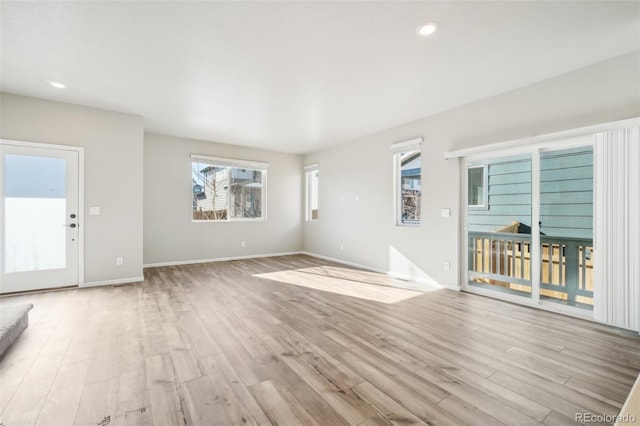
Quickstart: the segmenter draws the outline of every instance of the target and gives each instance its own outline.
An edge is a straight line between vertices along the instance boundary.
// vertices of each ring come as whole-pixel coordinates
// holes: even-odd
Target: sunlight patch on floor
[[[421,281],[415,283],[413,287],[408,287],[427,291],[442,288],[442,286],[438,284],[436,280],[429,275],[414,263],[409,257],[393,246],[389,244],[389,264],[388,269],[399,276],[403,276],[414,277]]]
[[[332,266],[315,267],[273,272],[253,275],[257,277],[322,291],[388,304],[392,304],[424,294],[424,292],[405,289],[395,287],[398,281],[385,275],[376,273]]]

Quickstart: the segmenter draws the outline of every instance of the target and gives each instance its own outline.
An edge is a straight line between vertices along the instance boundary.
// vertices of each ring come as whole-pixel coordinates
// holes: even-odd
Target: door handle
[[[71,228],[76,228],[78,225],[74,223],[70,223],[72,224],[64,225],[62,226],[69,226]]]

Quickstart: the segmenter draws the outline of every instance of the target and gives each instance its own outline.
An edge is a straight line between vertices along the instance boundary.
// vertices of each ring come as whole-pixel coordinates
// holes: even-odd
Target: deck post
[[[579,269],[578,248],[578,244],[575,242],[567,242],[565,250],[565,287],[567,294],[567,302],[570,306],[575,304],[576,291],[579,284]]]

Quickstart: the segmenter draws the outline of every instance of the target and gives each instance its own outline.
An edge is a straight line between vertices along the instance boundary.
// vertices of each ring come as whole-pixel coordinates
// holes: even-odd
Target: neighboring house
[[[593,149],[589,147],[582,147],[558,152],[542,153],[541,158],[540,185],[541,208],[540,217],[541,234],[560,237],[592,238],[593,232]],[[477,192],[487,194],[486,202],[484,197],[475,197],[475,205],[470,201],[468,216],[470,231],[487,232],[494,232],[517,221],[522,225],[519,232],[531,228],[532,203],[531,162],[528,156],[516,156],[473,163],[470,167],[485,167],[485,177],[478,180]]]
[[[421,155],[420,151],[413,151],[403,154],[400,161],[401,171],[401,188],[403,201],[402,206],[402,223],[407,224],[420,224],[421,188]]]
[[[193,202],[192,209],[194,212],[198,211],[198,201],[205,198],[206,196],[204,192],[204,187],[196,182],[195,179],[192,179],[192,184]]]
[[[262,195],[262,173],[255,170],[223,167],[207,165],[203,169],[194,170],[201,184],[193,180],[193,199],[194,219],[222,220],[228,217],[241,218],[252,218],[261,217]]]

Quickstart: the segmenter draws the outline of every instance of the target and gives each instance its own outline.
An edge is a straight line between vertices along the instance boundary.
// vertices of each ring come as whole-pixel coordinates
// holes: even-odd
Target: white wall
[[[305,156],[304,164],[320,163],[320,221],[302,223],[302,157],[221,144],[156,135],[143,135],[143,119],[137,116],[7,94],[0,94],[0,134],[2,138],[85,147],[86,156],[85,209],[85,281],[89,283],[133,279],[142,276],[142,265],[289,252],[302,250],[383,270],[433,280],[451,287],[458,286],[460,175],[458,161],[443,159],[443,152],[626,118],[640,115],[640,54],[636,52],[574,72]],[[190,219],[191,189],[189,157],[192,153],[269,162],[267,221],[251,223],[192,223]],[[412,138],[423,135],[423,225],[419,228],[396,227],[393,223],[391,143]],[[88,206],[101,206],[102,216],[88,216]],[[452,208],[452,218],[440,218],[440,208]],[[115,256],[124,256],[125,264],[119,267],[115,265]],[[452,262],[450,272],[443,269],[444,261]]]
[[[215,143],[146,133],[144,143],[144,261],[146,265],[293,252],[302,250],[302,156],[285,154]],[[191,222],[192,197],[191,153],[196,154],[264,162],[270,163],[267,175],[267,220],[256,222]],[[241,241],[247,244],[241,248]]]
[[[640,190],[640,128],[637,123],[633,126],[596,134],[594,146],[596,163],[594,168],[595,172],[596,222],[594,241],[595,254],[594,263],[598,267],[594,269],[594,319],[619,327],[640,331]]]
[[[394,128],[325,150],[305,155],[304,164],[318,163],[320,172],[319,207],[319,221],[304,224],[304,251],[368,266],[376,269],[433,280],[449,287],[457,287],[459,283],[460,217],[460,169],[458,160],[443,160],[443,154],[449,151],[633,117],[640,115],[640,52],[636,52],[516,90]],[[393,220],[392,161],[389,146],[394,142],[410,139],[423,136],[422,224],[419,228],[395,227]],[[441,218],[441,208],[452,208],[452,218]],[[451,271],[444,270],[444,262],[451,262]]]
[[[2,138],[25,141],[85,147],[85,196],[84,217],[79,217],[85,232],[85,283],[89,284],[116,281],[130,281],[142,278],[142,243],[143,239],[142,206],[143,121],[141,117],[74,105],[8,94],[0,94],[0,134]],[[89,206],[100,206],[103,213],[99,216],[88,216]],[[116,266],[116,256],[124,256],[124,265]]]

